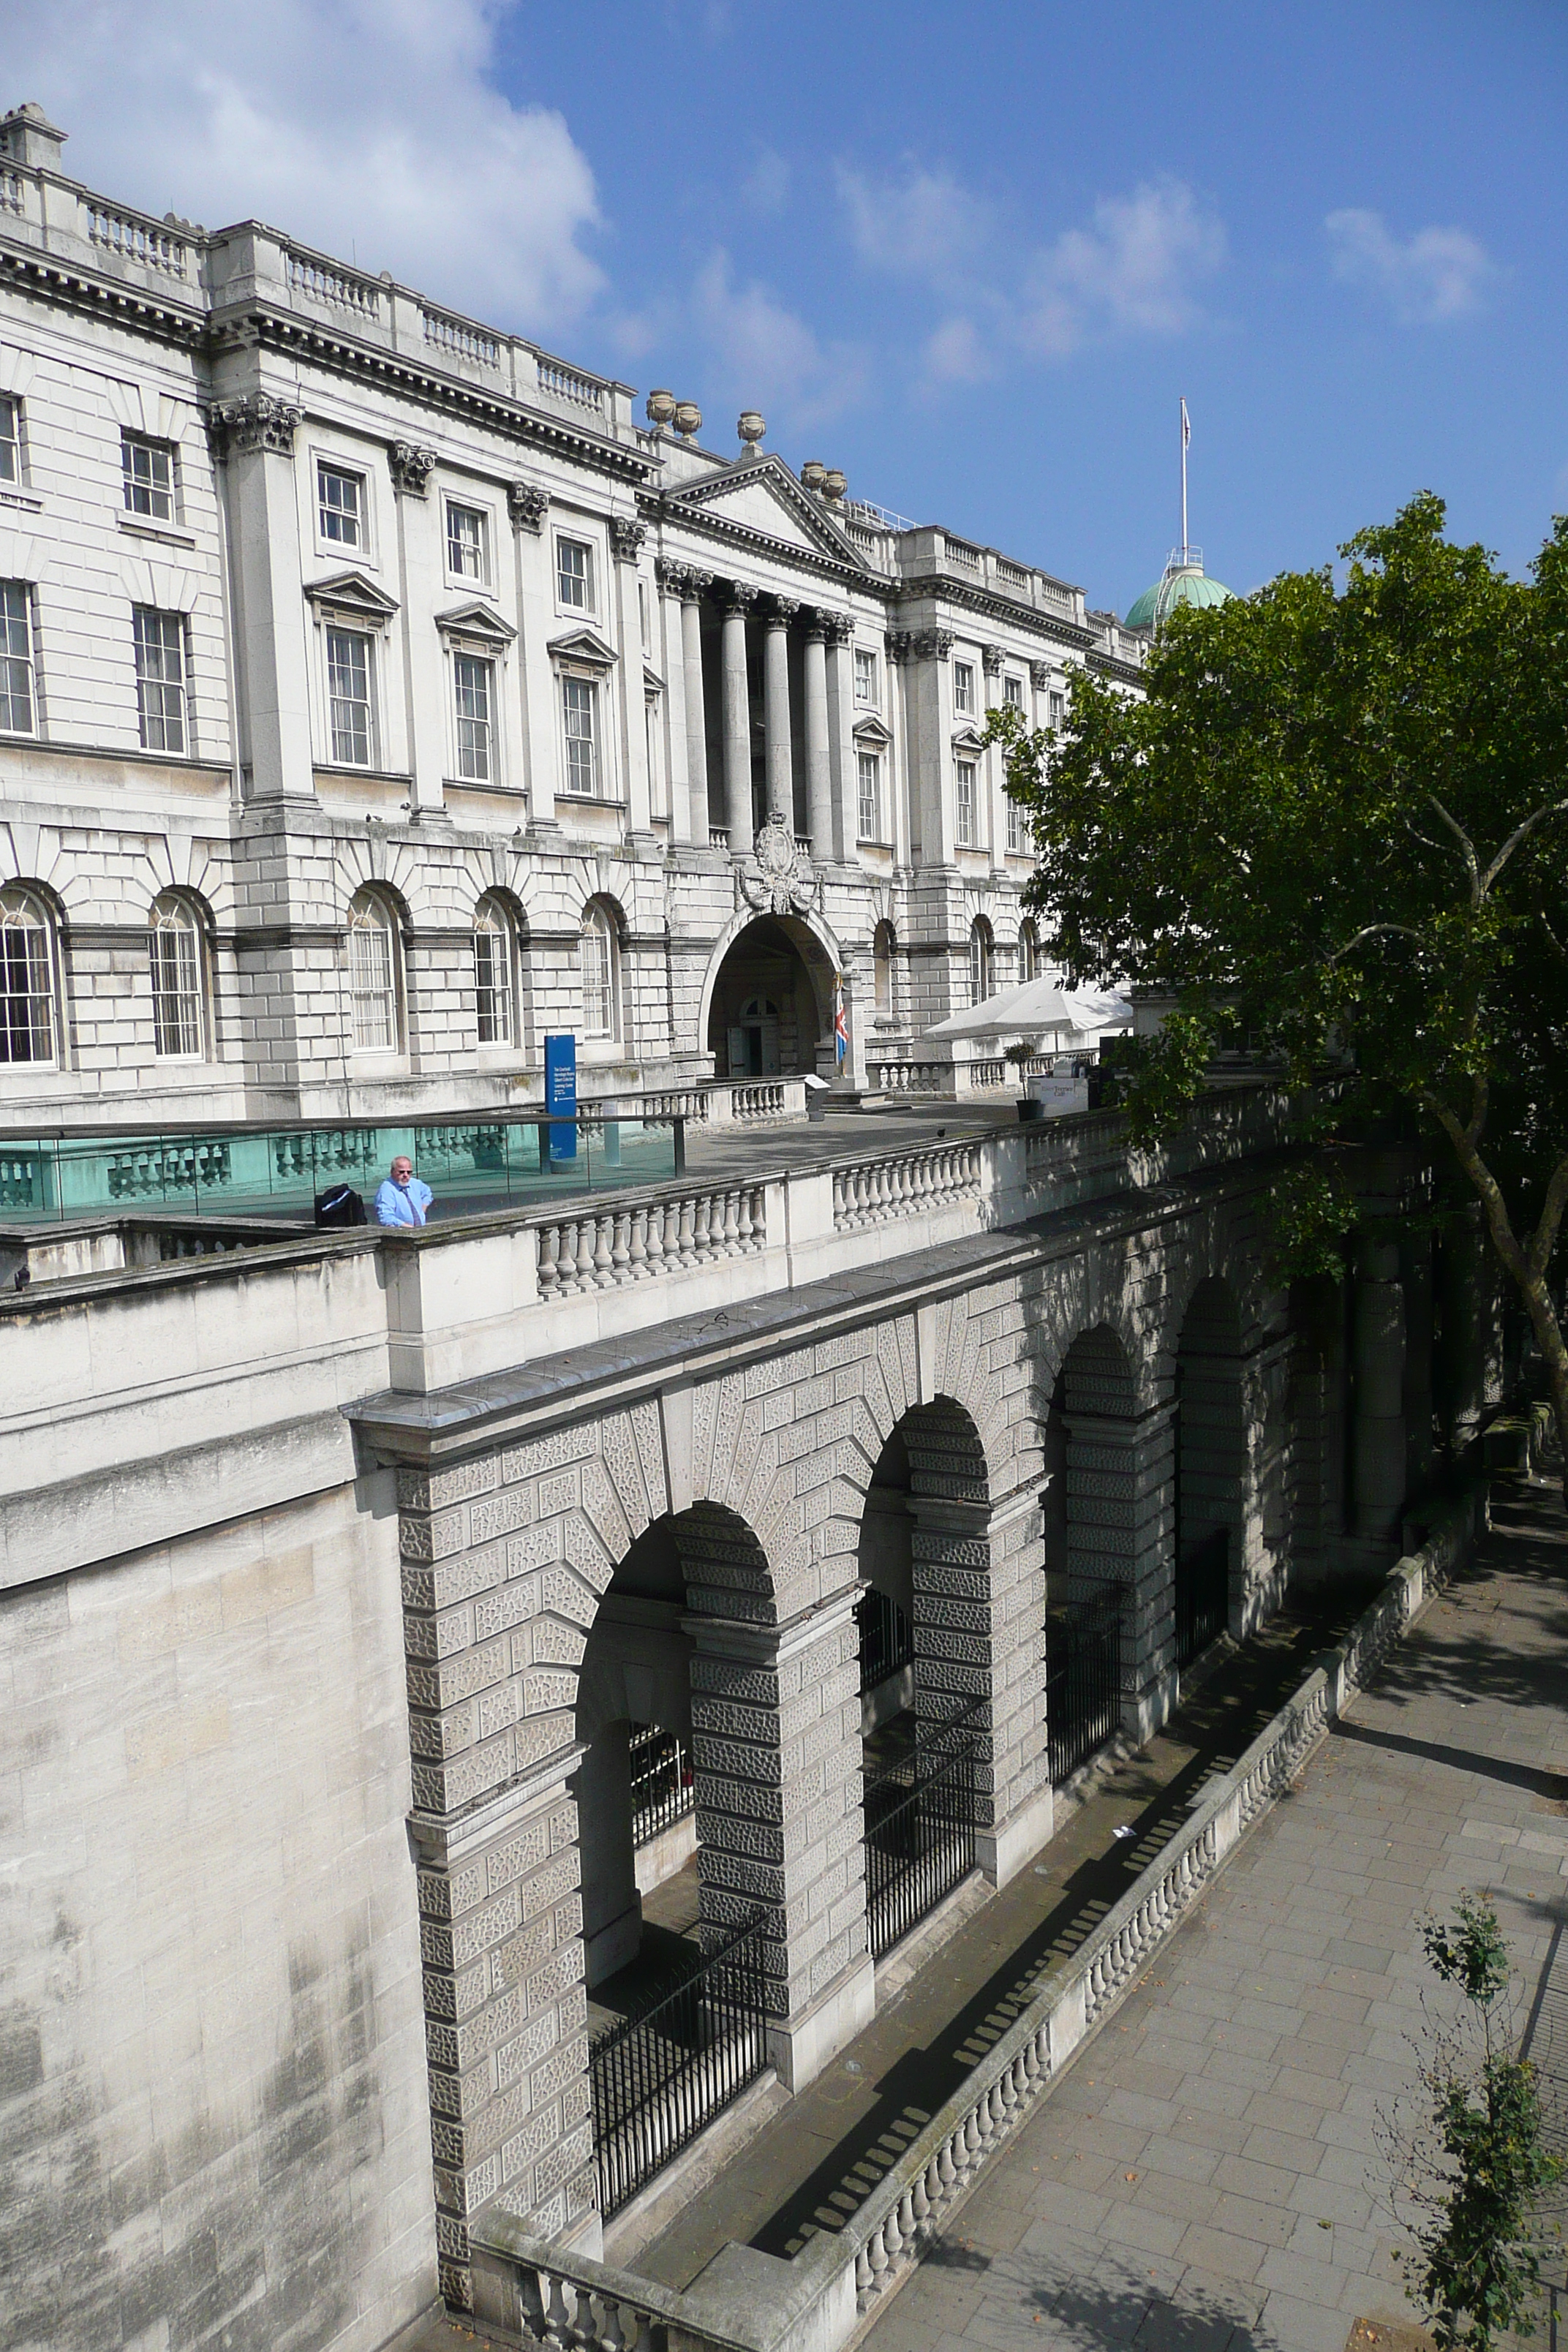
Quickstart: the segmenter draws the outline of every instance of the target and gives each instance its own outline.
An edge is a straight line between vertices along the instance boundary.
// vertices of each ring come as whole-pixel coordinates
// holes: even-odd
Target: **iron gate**
[[[1089,1596],[1069,1602],[1048,1615],[1046,1627],[1047,1721],[1050,1779],[1058,1787],[1116,1733],[1121,1722],[1122,1634],[1125,1587],[1108,1581]]]
[[[1229,1529],[1220,1527],[1177,1561],[1174,1590],[1178,1666],[1189,1665],[1226,1630],[1228,1615],[1228,1566]]]
[[[982,1702],[974,1699],[921,1738],[910,1750],[867,1776],[864,1791],[868,1927],[872,1956],[880,1957],[975,1867],[977,1720]]]

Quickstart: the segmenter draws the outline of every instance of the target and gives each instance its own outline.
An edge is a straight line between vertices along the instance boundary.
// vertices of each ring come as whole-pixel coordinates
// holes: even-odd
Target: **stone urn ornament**
[[[756,912],[776,915],[804,914],[817,901],[821,883],[808,854],[797,845],[793,832],[777,811],[770,812],[755,836],[750,864],[737,865],[737,893]]]

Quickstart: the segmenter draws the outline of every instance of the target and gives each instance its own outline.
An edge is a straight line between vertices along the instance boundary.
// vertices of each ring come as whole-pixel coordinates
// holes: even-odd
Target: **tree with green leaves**
[[[1521,1298],[1546,1365],[1557,1423],[1568,1455],[1568,1353],[1550,1278],[1568,1192],[1568,522],[1559,521],[1524,582],[1510,579],[1485,550],[1446,539],[1442,501],[1426,494],[1342,549],[1348,569],[1284,575],[1247,599],[1173,612],[1153,639],[1141,698],[1079,670],[1061,730],[1028,731],[1016,709],[992,713],[989,739],[1005,746],[1008,793],[1029,809],[1038,861],[1025,897],[1050,925],[1053,953],[1077,981],[1139,984],[1173,1000],[1173,1009],[1130,1085],[1129,1105],[1146,1130],[1171,1120],[1198,1091],[1216,1042],[1237,1028],[1300,1085],[1341,1068],[1342,1114],[1402,1102],[1435,1138],[1480,1202],[1492,1246]],[[1352,1221],[1328,1178],[1305,1171],[1288,1203],[1302,1241]]]
[[[1481,1897],[1461,1895],[1451,1924],[1428,1918],[1422,1934],[1425,1952],[1441,1981],[1458,1990],[1462,2004],[1457,2014],[1432,2027],[1419,2067],[1422,2111],[1413,2125],[1389,2110],[1380,2118],[1379,2137],[1396,2182],[1396,2200],[1416,2251],[1405,2263],[1442,2347],[1491,2352],[1500,2335],[1531,2333],[1542,2258],[1550,2243],[1541,2211],[1542,2199],[1562,2175],[1562,2164],[1547,2150],[1534,2067],[1516,2053],[1509,1949],[1492,1905]]]

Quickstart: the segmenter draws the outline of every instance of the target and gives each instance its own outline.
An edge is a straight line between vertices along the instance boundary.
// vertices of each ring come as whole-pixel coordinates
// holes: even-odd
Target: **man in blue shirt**
[[[384,1227],[420,1227],[426,1224],[433,1198],[430,1188],[414,1175],[411,1160],[404,1155],[392,1160],[388,1180],[383,1181],[374,1198],[374,1210],[378,1223]]]

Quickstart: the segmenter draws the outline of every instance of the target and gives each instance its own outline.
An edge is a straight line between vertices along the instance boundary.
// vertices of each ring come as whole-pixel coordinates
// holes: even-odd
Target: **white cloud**
[[[1352,208],[1337,211],[1325,219],[1335,277],[1385,299],[1401,324],[1441,324],[1477,311],[1500,273],[1481,243],[1465,230],[1428,226],[1401,243],[1376,211]]]
[[[964,316],[952,316],[942,322],[928,340],[924,351],[926,378],[940,384],[976,383],[986,379],[994,373],[994,365],[973,320]]]
[[[841,166],[837,174],[839,194],[847,215],[853,243],[861,261],[898,275],[921,278],[944,288],[973,268],[991,226],[991,208],[963,187],[947,170],[910,169],[900,182],[874,183]]]
[[[532,334],[557,334],[583,316],[605,281],[584,243],[599,220],[593,173],[559,112],[511,104],[489,80],[497,29],[514,0],[161,0],[129,24],[124,6],[101,0],[0,1],[9,104],[33,97],[70,137],[65,169],[89,185],[160,214],[170,208],[214,226],[251,215],[370,271],[384,268],[439,299]]]
[[[1140,185],[1130,196],[1101,199],[1095,206],[1092,227],[1066,230],[1036,259],[1019,326],[1024,343],[1049,357],[1066,356],[1089,341],[1129,334],[1174,336],[1194,326],[1202,316],[1194,289],[1221,268],[1227,252],[1224,226],[1181,182]]]
[[[834,417],[861,395],[866,372],[864,356],[851,344],[823,345],[812,329],[758,281],[736,285],[729,253],[718,248],[700,271],[693,289],[693,318],[710,354],[710,382],[716,380],[722,395],[769,412],[769,424],[799,427]],[[726,437],[709,429],[709,446]]]

